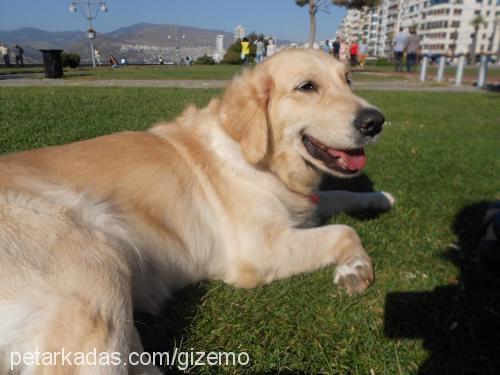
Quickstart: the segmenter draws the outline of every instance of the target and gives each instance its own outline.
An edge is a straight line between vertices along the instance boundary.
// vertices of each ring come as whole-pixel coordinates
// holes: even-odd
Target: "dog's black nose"
[[[358,131],[363,135],[370,136],[374,136],[382,131],[382,124],[384,123],[385,119],[381,112],[373,108],[363,108],[358,112],[356,117],[354,121],[354,124]]]

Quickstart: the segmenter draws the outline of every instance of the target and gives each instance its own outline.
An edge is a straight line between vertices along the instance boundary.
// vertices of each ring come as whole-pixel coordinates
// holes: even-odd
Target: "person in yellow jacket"
[[[241,42],[241,60],[242,60],[244,65],[248,65],[248,55],[250,54],[250,50],[248,38],[244,37],[242,41]]]

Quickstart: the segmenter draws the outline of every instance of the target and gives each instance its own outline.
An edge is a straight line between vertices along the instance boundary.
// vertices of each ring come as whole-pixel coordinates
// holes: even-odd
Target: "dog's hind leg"
[[[73,374],[78,375],[97,374],[128,374],[128,365],[124,364],[128,358],[133,327],[131,277],[134,267],[130,259],[132,252],[121,242],[107,236],[90,223],[91,218],[98,224],[113,216],[90,205],[85,205],[78,211],[69,211],[66,207],[45,199],[12,192],[0,195],[0,350],[10,363],[6,365],[0,364],[0,369],[9,367],[22,374]],[[16,363],[12,363],[12,353],[17,353]],[[28,360],[19,360],[18,356]]]
[[[83,375],[100,374],[128,374],[127,365],[132,327],[132,315],[130,303],[119,299],[109,298],[101,309],[96,310],[92,307],[93,303],[77,298],[68,298],[60,303],[44,333],[45,338],[42,353],[53,353],[54,365],[41,368],[40,374],[74,374]]]

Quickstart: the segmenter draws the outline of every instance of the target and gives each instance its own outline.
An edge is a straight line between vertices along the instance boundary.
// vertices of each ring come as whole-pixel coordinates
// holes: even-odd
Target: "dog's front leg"
[[[350,294],[363,292],[373,281],[374,277],[371,259],[366,253],[356,232],[350,227],[343,225],[331,225],[323,227],[307,229],[291,228],[274,233],[270,229],[266,234],[266,246],[258,250],[254,249],[244,261],[240,260],[237,268],[228,281],[238,286],[251,288],[261,284],[303,273],[311,272],[329,265],[336,265],[334,277],[334,282],[344,289]]]
[[[317,212],[320,217],[330,217],[336,214],[343,213],[353,213],[365,210],[374,210],[383,211],[388,210],[394,205],[395,201],[394,197],[390,193],[384,192],[361,192],[335,191],[318,191],[319,200]]]

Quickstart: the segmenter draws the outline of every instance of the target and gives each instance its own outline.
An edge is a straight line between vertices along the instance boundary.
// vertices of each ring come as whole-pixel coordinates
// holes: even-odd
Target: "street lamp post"
[[[77,12],[78,8],[80,8],[80,10],[85,19],[87,19],[89,23],[89,28],[86,33],[88,38],[90,42],[91,56],[92,64],[94,68],[96,67],[95,58],[95,54],[93,40],[95,39],[96,33],[94,29],[93,30],[92,20],[96,18],[99,12],[109,12],[105,2],[99,1],[81,0],[79,1],[74,1],[70,4],[69,9],[70,12]]]
[[[180,42],[178,33],[177,26],[174,26],[174,31],[175,45],[176,45],[175,49],[176,61],[177,59],[176,64],[179,65],[181,60],[180,55]],[[183,34],[179,36],[181,39],[185,39],[187,37]],[[173,38],[172,37],[170,34],[166,37],[169,39]]]

